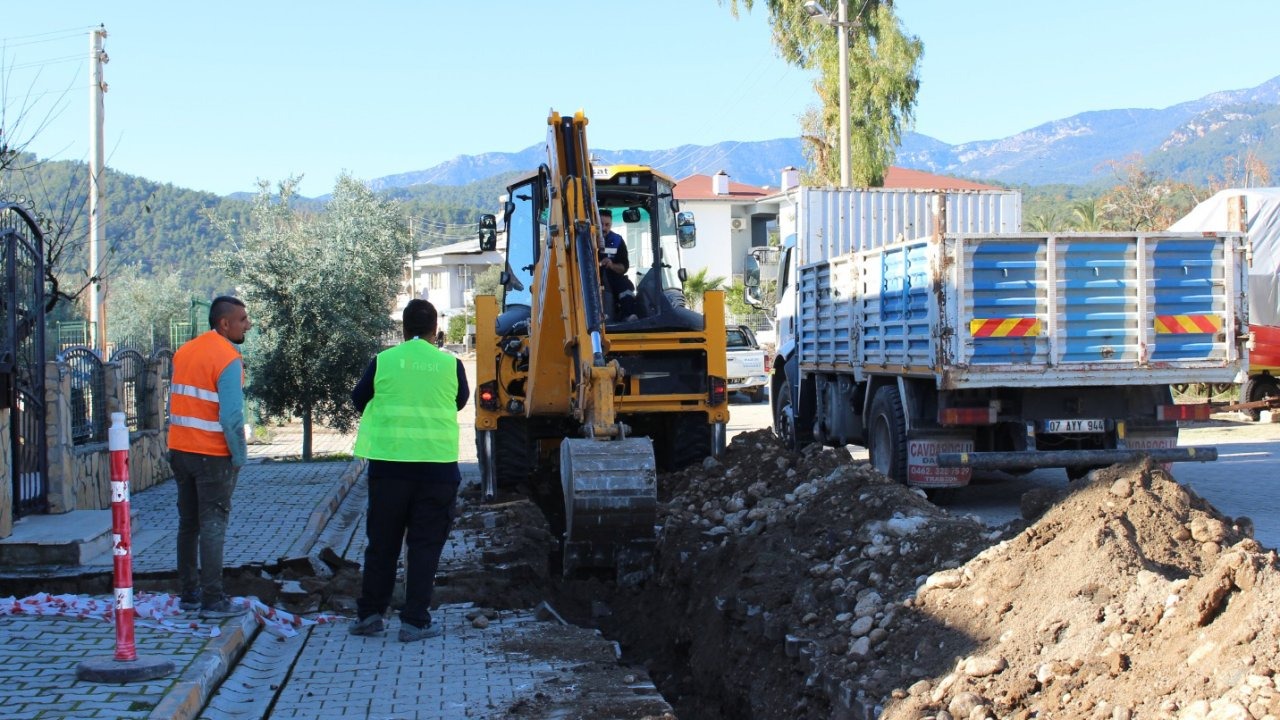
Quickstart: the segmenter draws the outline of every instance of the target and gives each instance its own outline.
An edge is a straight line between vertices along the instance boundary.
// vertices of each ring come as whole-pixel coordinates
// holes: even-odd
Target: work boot
[[[385,631],[385,625],[382,616],[375,614],[359,620],[351,625],[348,631],[350,635],[366,637],[380,635]]]
[[[200,610],[202,606],[200,592],[198,591],[185,592],[181,593],[179,600],[179,608],[185,612],[194,612]]]
[[[416,626],[411,624],[402,622],[398,635],[398,640],[405,643],[419,641],[430,638],[442,635],[442,630],[439,626],[434,624],[423,627]]]
[[[222,619],[236,617],[246,614],[248,611],[248,604],[235,604],[224,595],[221,599],[211,604],[206,604],[202,606],[199,615],[201,619]]]

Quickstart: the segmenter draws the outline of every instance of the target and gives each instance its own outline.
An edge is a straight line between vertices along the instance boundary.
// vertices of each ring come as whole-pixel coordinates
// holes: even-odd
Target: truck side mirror
[[[682,211],[677,214],[677,234],[678,242],[681,248],[686,249],[692,248],[696,246],[696,231],[694,217],[694,213],[687,211]]]
[[[748,305],[757,306],[761,305],[760,275],[760,265],[756,257],[752,255],[744,257],[743,288],[743,299]]]
[[[485,214],[480,217],[478,225],[478,232],[480,248],[482,252],[492,251],[496,249],[497,244],[496,235],[496,217],[492,214]]]

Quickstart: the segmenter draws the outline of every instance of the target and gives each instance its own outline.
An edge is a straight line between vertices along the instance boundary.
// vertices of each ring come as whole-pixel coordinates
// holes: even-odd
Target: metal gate
[[[3,286],[0,293],[0,377],[4,385],[0,388],[0,402],[10,409],[11,464],[13,483],[13,511],[14,517],[47,511],[47,457],[46,453],[44,372],[45,358],[45,310],[43,236],[34,218],[22,206],[0,201],[0,268],[3,272]]]

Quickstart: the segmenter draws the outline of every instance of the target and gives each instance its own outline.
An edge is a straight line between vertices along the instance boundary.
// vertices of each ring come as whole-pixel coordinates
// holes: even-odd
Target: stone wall
[[[89,509],[105,509],[110,507],[110,453],[106,441],[76,445],[72,438],[70,372],[65,364],[53,361],[46,363],[46,441],[48,460],[47,488],[50,514]],[[146,410],[140,417],[141,429],[130,432],[130,492],[139,492],[172,477],[167,457],[167,432],[163,399],[166,395],[160,384],[167,376],[167,369],[150,363],[146,370],[148,394]],[[0,412],[0,466],[3,470],[4,481],[0,493],[0,539],[12,533],[12,475],[9,433],[9,411],[3,408]],[[107,413],[121,411],[121,373],[118,364],[104,364]]]

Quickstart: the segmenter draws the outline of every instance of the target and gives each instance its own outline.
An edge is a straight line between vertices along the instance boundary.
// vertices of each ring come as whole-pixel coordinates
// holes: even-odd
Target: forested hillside
[[[108,253],[108,272],[135,265],[142,276],[176,274],[192,294],[204,297],[231,289],[209,258],[228,239],[219,234],[210,216],[238,225],[248,219],[251,201],[240,196],[232,199],[107,170],[103,181],[105,218],[104,239]],[[69,227],[67,252],[58,264],[64,290],[82,286],[88,262],[88,169],[86,163],[67,161],[37,162],[35,158],[25,157],[0,175],[0,198],[20,202],[50,223]],[[414,238],[420,248],[473,239],[479,213],[500,211],[499,199],[507,182],[518,173],[510,173],[462,186],[421,186],[386,190],[383,194],[403,206],[406,219],[413,218]],[[321,206],[326,198],[296,200],[297,204]]]

